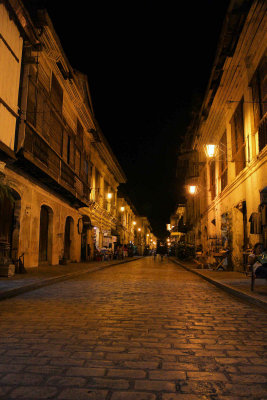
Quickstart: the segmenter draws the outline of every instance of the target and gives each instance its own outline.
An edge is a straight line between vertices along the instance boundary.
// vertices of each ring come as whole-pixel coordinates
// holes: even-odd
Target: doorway
[[[51,263],[52,247],[52,222],[53,214],[52,210],[48,207],[44,205],[42,207],[41,205],[40,218],[39,243],[39,263]]]
[[[90,237],[91,237],[90,232],[92,228],[92,226],[90,218],[86,215],[85,215],[82,217],[83,221],[83,229],[81,235],[81,261],[89,261],[90,259],[91,253],[92,251]]]
[[[8,260],[16,260],[18,257],[19,233],[20,229],[20,219],[21,203],[21,199],[18,193],[12,189],[7,189],[0,197],[0,259],[4,262]]]
[[[64,244],[64,259],[67,260],[71,260],[72,253],[73,239],[74,222],[72,217],[68,216],[66,219],[65,227]]]

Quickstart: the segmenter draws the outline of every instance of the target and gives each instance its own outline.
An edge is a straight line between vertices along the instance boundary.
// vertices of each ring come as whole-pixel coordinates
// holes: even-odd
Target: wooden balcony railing
[[[51,183],[54,189],[62,191],[74,200],[75,198],[85,205],[89,204],[90,191],[91,191],[89,186],[79,178],[66,162],[60,157],[38,133],[28,124],[25,131],[25,138],[23,152],[24,157],[33,164],[41,171],[47,175],[50,179],[45,178],[45,183],[47,184]]]

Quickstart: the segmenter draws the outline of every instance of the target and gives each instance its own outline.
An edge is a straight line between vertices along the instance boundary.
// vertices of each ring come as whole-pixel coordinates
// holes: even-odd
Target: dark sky
[[[182,190],[175,178],[176,158],[179,144],[189,122],[191,109],[202,99],[207,85],[228,1],[224,0],[200,0],[192,1],[166,0],[159,2],[150,0],[106,1],[99,0],[89,1],[64,2],[52,0],[36,1],[45,4],[66,54],[72,66],[88,75],[95,113],[103,132],[110,144],[128,179],[126,190],[139,213],[148,217],[156,234],[163,232],[170,215],[181,198]]]

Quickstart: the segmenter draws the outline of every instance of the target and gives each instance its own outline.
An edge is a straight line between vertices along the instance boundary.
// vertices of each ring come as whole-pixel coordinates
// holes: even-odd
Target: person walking
[[[163,260],[164,255],[166,255],[167,251],[166,246],[162,243],[161,242],[159,248],[158,246],[158,251],[156,251],[160,254],[161,260],[162,262]]]

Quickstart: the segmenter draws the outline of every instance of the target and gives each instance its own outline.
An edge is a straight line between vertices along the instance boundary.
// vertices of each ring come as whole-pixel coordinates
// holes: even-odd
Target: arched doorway
[[[74,222],[72,217],[68,216],[66,219],[65,227],[64,244],[64,259],[67,260],[71,260],[72,254],[73,241],[74,229]]]
[[[52,257],[52,242],[53,220],[53,212],[51,208],[47,206],[43,205],[42,207],[41,205],[40,218],[39,243],[39,263],[51,263]]]
[[[18,250],[19,242],[20,220],[21,203],[21,199],[18,193],[14,190],[4,185],[0,194],[0,262],[6,262],[10,260],[15,260],[19,257]]]
[[[89,261],[93,250],[92,247],[90,231],[92,228],[91,220],[90,219],[87,215],[83,215],[82,219],[83,223],[83,228],[81,234],[81,261]]]

